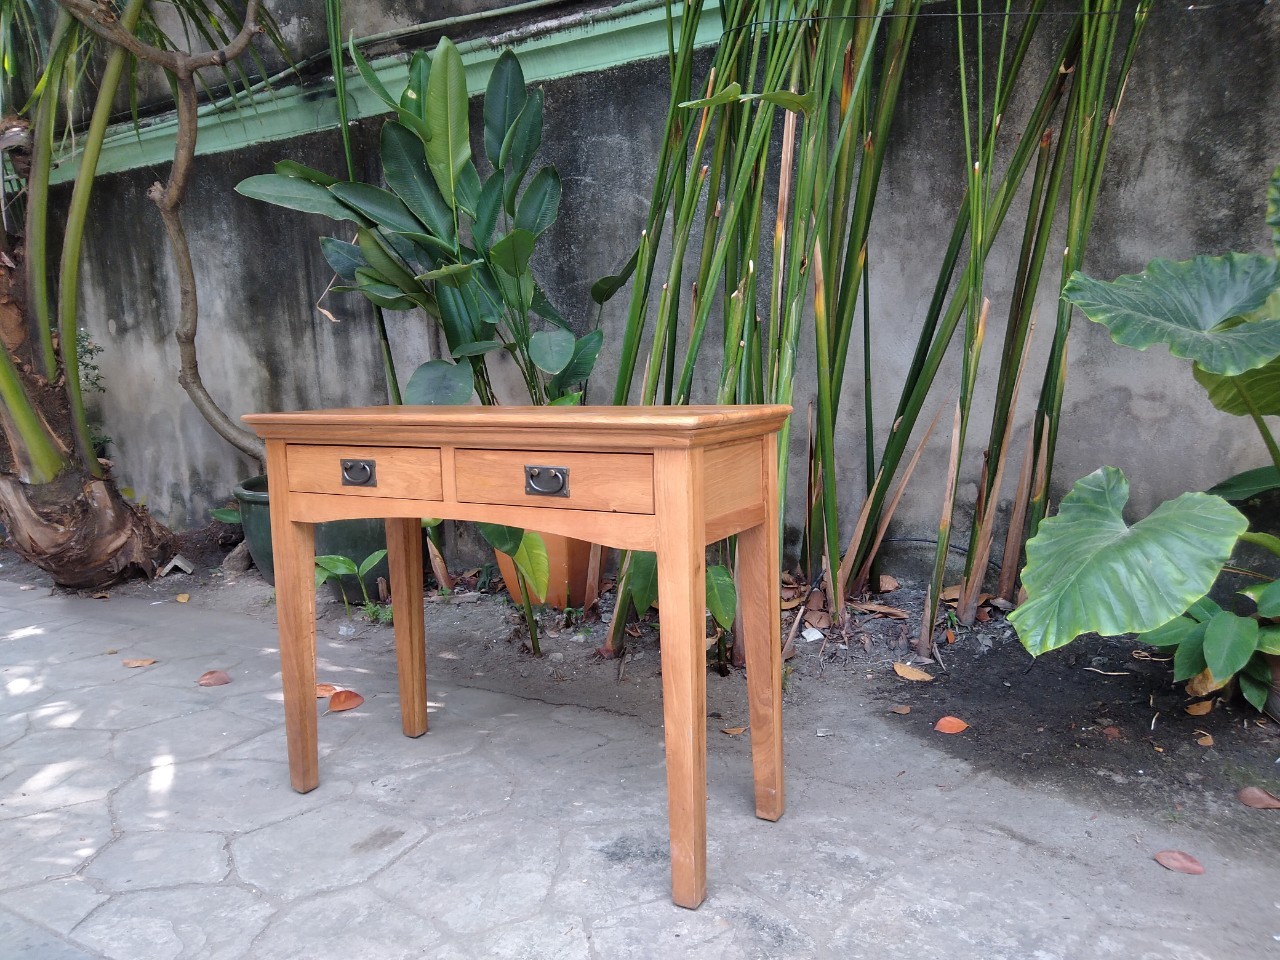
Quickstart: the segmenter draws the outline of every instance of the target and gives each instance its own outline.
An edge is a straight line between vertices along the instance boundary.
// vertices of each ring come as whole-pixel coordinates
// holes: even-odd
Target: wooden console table
[[[427,731],[426,666],[420,517],[480,520],[571,536],[623,549],[657,551],[660,600],[661,657],[673,900],[686,908],[699,906],[706,891],[705,545],[739,534],[738,594],[747,655],[747,678],[756,815],[774,821],[784,810],[782,750],[776,435],[791,409],[785,406],[671,407],[385,407],[252,415],[244,418],[266,440],[288,754],[293,788],[305,793],[318,785],[313,523],[349,518],[383,518],[386,522],[403,733],[414,738]]]

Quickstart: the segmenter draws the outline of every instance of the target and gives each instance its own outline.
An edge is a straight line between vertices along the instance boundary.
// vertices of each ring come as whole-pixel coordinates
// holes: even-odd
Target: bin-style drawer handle
[[[345,459],[341,461],[342,485],[376,487],[376,461],[369,459]]]
[[[525,493],[531,495],[569,497],[569,468],[550,466],[536,466],[526,465],[524,469],[526,482]]]

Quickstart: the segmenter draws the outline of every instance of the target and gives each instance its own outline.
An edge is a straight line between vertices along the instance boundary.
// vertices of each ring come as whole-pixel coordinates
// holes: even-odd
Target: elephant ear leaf
[[[1266,223],[1271,229],[1274,249],[1276,256],[1280,259],[1280,164],[1273,171],[1268,187],[1266,213]]]
[[[1121,514],[1129,496],[1128,482],[1118,469],[1106,467],[1078,481],[1063,501],[1057,515],[1042,522],[1037,535],[1027,545],[1027,564],[1021,577],[1029,598],[1009,616],[1025,648],[1035,656],[1061,646],[1083,633],[1094,632],[1107,636],[1151,631],[1178,616],[1208,592],[1248,523],[1241,513],[1220,498],[1201,493],[1187,493],[1158,507],[1152,514],[1130,527]]]
[[[1174,356],[1192,360],[1207,372],[1230,377],[1261,366],[1280,355],[1280,319],[1263,319],[1248,323],[1224,324],[1260,307],[1280,284],[1280,259],[1258,255],[1231,253],[1218,257],[1200,256],[1188,261],[1153,260],[1141,274],[1122,276],[1111,282],[1097,281],[1076,271],[1064,287],[1063,297],[1081,309],[1089,319],[1107,326],[1116,343],[1142,350],[1159,343],[1165,344]]]
[[[1249,416],[1253,413],[1264,415],[1280,415],[1280,358],[1276,358],[1259,367],[1244,372],[1235,376],[1222,376],[1206,372],[1197,365],[1193,370],[1194,379],[1207,391],[1211,403],[1219,410],[1237,416]]]

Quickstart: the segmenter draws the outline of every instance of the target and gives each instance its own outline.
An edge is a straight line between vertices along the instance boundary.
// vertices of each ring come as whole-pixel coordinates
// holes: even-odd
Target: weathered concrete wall
[[[1089,272],[1105,277],[1137,270],[1153,257],[1264,248],[1263,201],[1266,180],[1280,153],[1280,56],[1280,9],[1259,3],[1193,13],[1158,4],[1132,76],[1112,151],[1088,257]],[[321,135],[201,159],[185,212],[200,281],[202,370],[209,388],[232,413],[380,402],[385,395],[370,312],[361,298],[339,294],[323,301],[342,321],[332,324],[314,308],[330,276],[316,242],[330,222],[265,206],[233,193],[235,183],[286,156],[333,172],[340,168],[340,147],[334,134]],[[106,352],[98,359],[108,388],[99,405],[118,473],[166,521],[178,527],[198,526],[252,468],[204,425],[176,383],[177,355],[171,335],[177,292],[159,221],[142,194],[156,171],[106,177],[95,198],[83,295],[85,324]],[[1170,495],[1205,486],[1266,459],[1251,425],[1212,410],[1185,368],[1160,349],[1141,354],[1111,344],[1105,330],[1080,319],[1071,334],[1071,366],[1056,476],[1059,489],[1105,462],[1124,468],[1134,482],[1133,511],[1139,516]],[[548,83],[543,159],[558,166],[565,185],[560,218],[546,238],[538,266],[544,286],[581,331],[596,321],[588,287],[626,259],[643,224],[666,102],[664,64],[653,62]],[[871,262],[878,438],[884,436],[959,201],[963,175],[953,31],[944,20],[926,20],[919,29],[877,208]],[[911,485],[894,535],[927,538],[936,522],[948,442],[937,436]],[[863,487],[860,378],[849,375],[839,450],[850,524]],[[994,370],[1021,226],[1018,222],[990,262],[987,292],[993,303],[986,368]],[[417,316],[388,315],[401,377],[433,353],[433,338]],[[612,387],[626,294],[605,309],[606,351],[592,385],[591,400],[607,401]],[[978,401],[961,496],[971,502],[987,429],[986,397]],[[792,489],[803,481],[803,413],[814,387],[802,357]],[[1034,394],[1055,314],[1051,298],[1042,297],[1029,394]],[[373,178],[377,121],[358,127],[359,155]],[[957,358],[953,354],[936,401],[953,389]],[[1057,286],[1055,255],[1051,254],[1043,288]],[[1049,38],[1034,53],[1044,72]],[[1025,426],[1013,437],[1016,451],[1025,441]]]

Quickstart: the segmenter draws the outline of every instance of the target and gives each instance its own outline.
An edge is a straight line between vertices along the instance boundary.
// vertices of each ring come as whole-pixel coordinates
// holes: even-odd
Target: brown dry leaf
[[[223,685],[227,684],[231,682],[231,677],[224,671],[215,669],[206,672],[199,677],[196,682],[198,685],[207,687]]]
[[[781,653],[781,657],[784,661],[792,659],[796,654],[797,650],[793,640],[789,638],[783,644]]]
[[[879,576],[878,593],[886,593],[895,591],[900,588],[900,583],[893,577],[889,575],[883,574]]]
[[[153,658],[143,658],[139,659],[126,659],[122,661],[123,665],[127,668],[136,668],[145,667],[156,663],[158,661]]]
[[[360,706],[364,701],[364,697],[352,690],[338,690],[330,697],[328,708],[330,712],[338,712],[350,710]]]
[[[826,610],[827,606],[825,593],[820,590],[814,590],[809,593],[805,601],[806,608],[810,610]]]
[[[805,614],[804,617],[806,625],[822,630],[831,627],[832,621],[830,614],[823,610],[808,609]]]
[[[930,681],[934,679],[932,675],[916,667],[900,662],[894,662],[893,667],[896,674],[904,679],[913,681],[924,682]]]
[[[187,603],[190,599],[190,595],[186,593],[183,593],[176,595],[175,600],[179,603]]]
[[[738,726],[736,727],[722,728],[721,732],[727,735],[734,736],[740,735],[748,729],[746,726]]]
[[[1186,713],[1193,716],[1203,716],[1211,712],[1213,708],[1213,700],[1203,700],[1188,705],[1184,708]]]
[[[1020,586],[1015,599],[1016,606],[1020,606],[1026,602],[1028,598],[1028,595],[1025,587]]]
[[[1122,739],[1123,735],[1121,730],[1115,726],[1108,726],[1103,728],[1102,733],[1110,740],[1115,740]]]
[[[1204,733],[1201,737],[1197,738],[1197,743],[1202,746],[1206,747],[1210,747],[1214,746],[1214,738],[1209,733]]]
[[[948,715],[941,718],[937,722],[934,729],[938,732],[946,734],[958,734],[969,728],[969,724],[957,717]]]
[[[1203,865],[1194,857],[1184,852],[1176,850],[1166,850],[1155,853],[1154,858],[1159,864],[1172,871],[1190,875],[1202,875],[1205,871]]]
[[[939,599],[944,602],[954,603],[959,600],[962,590],[963,584],[957,584],[943,588]]]
[[[951,629],[947,629],[945,632],[945,639],[948,644],[954,644],[956,641],[956,637],[954,631]]]
[[[1210,670],[1207,668],[1187,682],[1186,689],[1188,696],[1195,697],[1204,697],[1225,685],[1226,680],[1219,681],[1214,678]]]
[[[908,705],[895,705],[890,708],[890,712],[899,715],[907,715],[911,713],[912,708]]]
[[[1013,603],[1000,597],[991,597],[987,602],[992,607],[1005,612],[1013,611],[1014,607]]]
[[[975,615],[975,620],[979,622],[986,622],[990,620],[991,616],[989,609],[984,606],[977,608]]]
[[[333,684],[329,683],[317,683],[315,689],[316,698],[321,699],[331,697],[341,689]]]
[[[110,600],[110,595],[106,592],[98,592],[91,595],[91,599],[95,599]]]
[[[905,610],[891,606],[867,602],[854,602],[849,605],[856,612],[869,613],[893,619],[907,619],[909,615]]]
[[[641,631],[638,625],[634,624],[628,624],[624,629],[625,633],[633,638],[639,638],[641,635]]]
[[[1249,807],[1257,809],[1280,809],[1280,799],[1265,789],[1255,786],[1249,786],[1240,790],[1237,795],[1239,801]]]
[[[797,607],[803,602],[799,596],[782,600],[780,609],[789,610]]]

